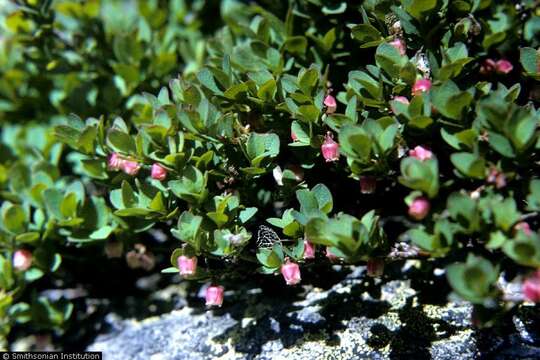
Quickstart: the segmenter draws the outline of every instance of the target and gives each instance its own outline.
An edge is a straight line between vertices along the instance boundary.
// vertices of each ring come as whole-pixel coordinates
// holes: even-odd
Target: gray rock
[[[112,332],[98,337],[88,350],[104,352],[104,360],[143,359],[161,360],[178,359],[302,359],[475,359],[481,357],[500,359],[540,359],[540,331],[538,310],[532,307],[522,308],[513,320],[514,324],[504,335],[490,330],[486,332],[474,331],[470,324],[471,306],[464,302],[455,301],[442,305],[422,303],[417,292],[406,279],[384,282],[363,278],[363,269],[358,268],[329,289],[313,287],[283,289],[277,296],[269,296],[259,290],[227,292],[223,309],[207,311],[195,302],[179,310],[143,321],[123,320],[119,326],[116,319]]]

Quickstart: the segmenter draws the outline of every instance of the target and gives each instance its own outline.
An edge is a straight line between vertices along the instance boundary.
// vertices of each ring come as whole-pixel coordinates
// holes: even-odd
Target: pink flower
[[[179,274],[183,276],[188,276],[193,275],[196,273],[197,267],[197,258],[195,257],[190,257],[183,255],[182,255],[178,257],[177,261],[179,270]]]
[[[206,306],[216,306],[221,307],[221,306],[223,302],[224,293],[224,289],[222,286],[214,285],[210,285],[206,290],[205,298],[206,300]]]
[[[328,132],[323,143],[321,147],[321,151],[323,156],[327,163],[328,162],[333,162],[339,160],[340,153],[339,148],[339,144],[333,140],[333,136],[332,136],[331,132]]]
[[[413,201],[409,207],[408,212],[411,217],[416,220],[421,220],[425,218],[428,214],[430,210],[430,203],[428,199],[424,197],[417,197],[417,198],[413,200]]]
[[[167,170],[159,164],[155,163],[152,165],[151,172],[151,177],[156,180],[162,181],[166,179],[167,175]]]
[[[13,266],[16,270],[23,271],[24,271],[30,268],[32,263],[32,254],[31,252],[27,250],[22,249],[15,251],[12,261]]]
[[[298,284],[301,280],[301,277],[299,265],[293,262],[288,261],[282,265],[281,268],[281,273],[283,276],[285,280],[287,285],[294,285]]]
[[[331,252],[330,247],[326,247],[326,252],[325,254],[328,259],[333,262],[339,260],[339,257],[335,255]]]
[[[124,160],[121,157],[118,153],[115,152],[111,154],[108,159],[108,166],[109,170],[119,170],[122,168]]]
[[[497,73],[502,74],[506,74],[510,73],[513,69],[513,65],[507,60],[501,59],[502,60],[498,60],[495,64],[495,69]]]
[[[122,170],[127,174],[133,176],[137,175],[142,165],[135,161],[129,160],[124,160],[122,166]]]
[[[528,223],[523,221],[520,222],[519,222],[515,225],[514,226],[514,230],[515,232],[519,231],[523,231],[523,233],[527,236],[531,236],[533,233]]]
[[[384,267],[385,263],[382,259],[369,259],[367,263],[367,275],[371,277],[381,277],[384,271]]]
[[[360,183],[361,193],[364,194],[370,194],[374,192],[375,192],[376,187],[377,183],[375,178],[371,176],[361,176],[360,179]]]
[[[316,246],[308,240],[304,240],[304,251],[303,258],[306,259],[313,259],[315,258]]]
[[[535,274],[528,278],[523,281],[522,288],[522,292],[525,299],[535,303],[540,302],[540,269]]]
[[[421,146],[416,146],[414,149],[409,151],[409,156],[413,157],[421,161],[429,160],[433,157],[433,153],[429,150]]]
[[[414,84],[412,88],[412,94],[416,96],[417,95],[419,95],[424,92],[428,92],[431,88],[431,81],[428,79],[418,79]]]
[[[336,99],[331,95],[327,95],[324,100],[324,104],[326,107],[326,112],[327,114],[331,114],[335,112],[337,108],[337,106]]]
[[[294,142],[298,141],[298,137],[297,136],[291,128],[291,138],[293,142]]]
[[[392,41],[388,43],[395,48],[402,56],[406,55],[406,46],[404,40],[397,38]]]

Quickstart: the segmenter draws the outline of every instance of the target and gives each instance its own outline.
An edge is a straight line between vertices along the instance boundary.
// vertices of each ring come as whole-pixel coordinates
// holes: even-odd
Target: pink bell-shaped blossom
[[[495,68],[496,72],[500,74],[506,74],[510,73],[513,69],[513,67],[512,63],[507,60],[503,59],[496,61]]]
[[[196,273],[197,267],[197,258],[195,257],[190,257],[183,255],[182,255],[178,257],[177,261],[179,270],[179,274],[183,276],[188,276],[193,275]]]
[[[24,249],[20,249],[20,250],[15,251],[12,261],[13,266],[16,270],[23,271],[24,271],[30,268],[32,264],[32,253],[29,251]]]
[[[326,107],[326,113],[328,114],[332,114],[336,111],[337,107],[337,103],[335,98],[331,95],[327,95],[324,100],[324,102],[323,102]]]
[[[205,296],[206,302],[206,306],[214,306],[221,307],[223,302],[224,294],[224,289],[222,286],[214,285],[210,285],[206,290]]]
[[[402,56],[406,55],[406,47],[405,42],[403,39],[397,38],[392,41],[388,43],[395,48],[399,53]]]
[[[364,194],[372,194],[376,189],[377,182],[375,178],[371,176],[361,176],[360,179],[360,183],[361,193]]]
[[[429,160],[433,157],[433,153],[429,150],[421,146],[416,146],[415,148],[409,151],[409,156],[413,157],[421,161]]]
[[[428,214],[430,210],[430,203],[428,199],[424,197],[418,197],[414,199],[409,207],[408,212],[411,217],[416,220],[421,220],[425,218]]]
[[[339,144],[335,141],[333,139],[333,135],[329,132],[328,132],[322,145],[321,146],[321,151],[323,156],[327,163],[328,162],[333,162],[339,160],[340,152],[339,148]]]
[[[108,166],[109,170],[119,170],[122,168],[124,160],[122,158],[118,153],[115,152],[111,154],[108,159]]]
[[[522,292],[525,299],[529,301],[537,303],[540,302],[540,269],[535,274],[527,278],[523,281],[522,288]]]
[[[307,260],[308,259],[314,259],[315,257],[316,249],[316,245],[312,243],[308,240],[304,240],[304,251],[303,258]]]
[[[167,175],[167,170],[162,166],[159,164],[155,163],[152,165],[151,172],[151,177],[156,180],[162,181],[166,179]]]
[[[301,280],[301,276],[300,269],[298,264],[293,262],[287,261],[281,267],[281,273],[283,276],[287,285],[294,285],[298,284]]]
[[[418,79],[414,84],[412,88],[412,94],[415,95],[419,95],[424,92],[428,92],[431,88],[432,85],[430,80],[428,79]]]
[[[379,277],[383,275],[385,263],[382,259],[369,259],[367,263],[366,270],[367,268],[367,275],[371,277]]]
[[[124,160],[122,166],[122,170],[127,174],[133,176],[137,175],[141,167],[141,164],[135,161],[129,160]]]

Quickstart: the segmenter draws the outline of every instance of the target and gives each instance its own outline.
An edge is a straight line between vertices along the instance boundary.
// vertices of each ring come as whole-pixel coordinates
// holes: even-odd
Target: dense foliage
[[[10,8],[3,24],[10,32],[0,41],[0,122],[2,126],[0,185],[2,190],[0,303],[5,337],[15,322],[60,329],[73,310],[67,301],[53,303],[31,291],[42,279],[62,272],[64,252],[90,253],[84,261],[92,265],[94,247],[102,245],[110,258],[123,253],[130,268],[153,269],[155,259],[147,232],[160,229],[170,236],[167,241],[172,263],[162,270],[213,285],[207,289],[207,305],[221,305],[225,281],[250,276],[254,271],[282,275],[289,286],[301,283],[302,268],[318,263],[367,264],[369,275],[380,276],[385,264],[416,258],[418,268],[436,278],[444,272],[454,292],[474,304],[482,314],[494,314],[525,301],[540,301],[540,254],[540,237],[536,231],[540,206],[539,152],[540,12],[536,1],[459,0],[368,0],[361,2],[302,0],[250,4],[229,0],[220,3],[171,1],[116,2],[22,1]],[[509,293],[510,284],[524,284],[522,294]],[[214,19],[219,5],[222,24]]]

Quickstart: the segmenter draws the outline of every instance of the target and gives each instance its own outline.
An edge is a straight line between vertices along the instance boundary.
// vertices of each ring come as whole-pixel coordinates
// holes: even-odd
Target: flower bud
[[[301,277],[299,265],[293,262],[288,261],[282,265],[281,268],[281,273],[283,276],[285,280],[287,285],[294,285],[298,284],[301,280]]]
[[[414,199],[409,208],[408,212],[411,217],[416,220],[421,220],[425,218],[428,214],[430,210],[430,203],[428,199],[424,197],[416,197],[418,198]]]
[[[195,257],[190,257],[183,255],[182,255],[178,257],[177,261],[179,270],[179,274],[183,276],[188,276],[193,275],[196,273],[197,265],[197,258]]]
[[[540,302],[540,269],[535,274],[524,280],[522,287],[522,292],[525,299],[529,301],[537,303]]]
[[[32,263],[32,253],[27,250],[21,249],[16,251],[15,250],[12,261],[13,266],[16,270],[23,271],[24,271],[30,268]]]
[[[514,232],[522,231],[526,236],[531,236],[533,233],[528,223],[523,221],[521,221],[514,225]]]
[[[371,176],[361,176],[360,179],[360,183],[361,193],[364,194],[371,194],[375,192],[377,183],[375,178]]]
[[[396,38],[396,39],[388,43],[392,46],[399,52],[399,54],[403,56],[406,55],[406,46],[404,40],[400,39],[401,38]]]
[[[498,60],[495,64],[495,69],[497,73],[502,74],[506,74],[510,73],[513,69],[513,65],[508,60],[500,59],[502,60]]]
[[[335,255],[331,252],[330,247],[326,247],[326,252],[325,254],[328,259],[332,262],[340,260],[339,259],[339,257]]]
[[[371,277],[379,277],[383,275],[385,263],[382,259],[369,259],[367,263],[367,268],[366,266],[367,271],[367,275]]]
[[[133,176],[137,175],[141,167],[141,166],[138,162],[130,160],[124,160],[122,166],[122,170],[127,174]]]
[[[224,294],[224,289],[222,286],[214,285],[210,285],[206,290],[205,298],[206,300],[206,306],[214,306],[221,307],[223,302]]]
[[[308,240],[304,240],[304,251],[303,258],[306,259],[314,259],[315,257],[316,250],[316,246]]]
[[[433,153],[429,150],[421,146],[416,146],[415,148],[409,151],[409,156],[413,157],[421,161],[429,160],[433,157]]]
[[[321,147],[321,151],[323,156],[326,161],[327,162],[331,162],[339,160],[340,153],[339,148],[339,144],[333,140],[333,136],[332,136],[331,132],[328,132],[323,143]]]
[[[167,170],[162,166],[159,164],[155,163],[152,165],[151,172],[151,177],[156,180],[162,181],[166,179],[167,175]]]
[[[124,161],[119,154],[115,152],[110,155],[108,159],[108,166],[109,170],[119,170],[121,169],[123,165],[123,161]]]
[[[337,106],[336,99],[331,95],[327,95],[324,100],[324,104],[326,107],[326,112],[327,114],[331,114],[335,112],[337,108]]]
[[[290,133],[292,141],[294,142],[298,141],[298,137],[297,136],[291,128],[291,135]]]
[[[412,88],[412,94],[416,96],[417,95],[419,95],[424,92],[428,92],[431,88],[431,81],[428,79],[418,79],[414,84]]]

